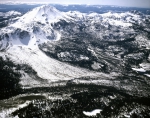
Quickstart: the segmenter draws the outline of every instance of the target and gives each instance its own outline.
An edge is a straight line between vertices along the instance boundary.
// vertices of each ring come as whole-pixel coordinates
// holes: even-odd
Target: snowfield
[[[145,72],[147,71],[142,68],[131,68],[135,71],[140,72]]]
[[[49,57],[38,48],[36,48],[32,49],[27,46],[14,46],[10,48],[7,51],[0,54],[2,56],[5,58],[6,56],[11,59],[14,63],[19,64],[27,64],[33,68],[37,73],[38,77],[43,78],[41,79],[46,80],[46,83],[43,84],[49,84],[52,82],[54,82],[64,80],[69,80],[75,78],[90,76],[94,77],[101,76],[99,77],[109,76],[102,73],[91,71],[85,69],[72,66],[62,62],[60,62],[56,60]],[[26,74],[22,77],[21,81],[22,80],[21,84],[25,86],[25,85],[38,86],[41,84],[40,82],[32,79]]]
[[[96,109],[90,112],[83,111],[83,115],[84,114],[87,116],[93,116],[93,117],[100,113],[102,110],[100,109]]]

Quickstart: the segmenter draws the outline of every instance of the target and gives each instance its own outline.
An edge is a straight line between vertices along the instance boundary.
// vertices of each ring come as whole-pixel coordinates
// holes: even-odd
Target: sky
[[[18,2],[16,1],[21,2],[43,2],[48,3],[46,2],[51,3],[66,4],[85,4],[94,5],[92,4],[97,5],[111,5],[124,6],[131,7],[129,6],[134,7],[143,7],[150,8],[150,0],[0,0],[0,2],[5,2],[9,1]]]

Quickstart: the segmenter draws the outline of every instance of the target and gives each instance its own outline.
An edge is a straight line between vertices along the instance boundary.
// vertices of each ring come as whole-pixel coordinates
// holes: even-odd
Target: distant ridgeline
[[[67,12],[70,11],[77,11],[85,13],[95,12],[98,13],[105,13],[109,11],[114,12],[112,11],[117,12],[125,12],[135,10],[135,11],[139,11],[145,14],[150,15],[150,8],[144,8],[128,7],[122,7],[116,6],[100,5],[64,5],[54,4],[50,4],[50,5],[55,7],[57,9],[61,11]],[[43,5],[41,4],[34,4],[30,5],[26,4],[21,4],[17,5],[17,4],[12,5],[0,4],[0,12],[7,12],[13,10],[18,11],[24,14],[25,13],[34,8]]]

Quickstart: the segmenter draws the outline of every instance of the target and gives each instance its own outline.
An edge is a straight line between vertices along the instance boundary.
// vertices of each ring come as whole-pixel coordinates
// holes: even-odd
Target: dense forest
[[[21,77],[21,74],[15,70],[14,71],[13,67],[17,67],[18,66],[12,63],[14,62],[11,62],[7,57],[5,61],[1,56],[0,58],[0,99],[3,99],[8,98],[12,96],[14,96],[21,92],[21,86],[19,84],[19,80],[20,82],[19,78]]]

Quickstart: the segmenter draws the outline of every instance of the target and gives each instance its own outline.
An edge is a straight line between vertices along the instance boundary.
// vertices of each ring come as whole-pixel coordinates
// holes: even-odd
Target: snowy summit
[[[23,16],[21,17],[20,21],[23,21],[25,23],[29,23],[33,21],[33,22],[37,21],[45,24],[47,23],[51,23],[56,21],[60,19],[61,18],[65,17],[64,13],[59,11],[55,8],[49,5],[43,5],[43,6],[35,8],[31,11],[30,11]]]
[[[43,5],[43,6],[35,8],[24,15],[18,19],[18,20],[7,27],[1,29],[1,33],[0,33],[3,39],[3,41],[1,41],[1,46],[0,48],[1,50],[9,47],[12,45],[25,45],[30,47],[31,48],[36,47],[40,44],[48,41],[49,40],[59,40],[61,36],[59,32],[55,31],[51,26],[51,23],[57,22],[61,19],[62,19],[66,18],[64,13],[59,11],[55,8],[51,6],[47,5]]]

